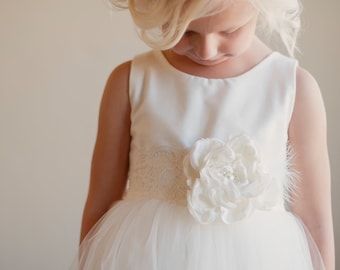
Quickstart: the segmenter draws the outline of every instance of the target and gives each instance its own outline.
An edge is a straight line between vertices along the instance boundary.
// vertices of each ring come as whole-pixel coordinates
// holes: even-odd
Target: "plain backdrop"
[[[99,102],[108,75],[116,65],[138,53],[148,49],[137,37],[127,12],[110,11],[104,0],[34,0],[28,1],[0,0],[0,186],[0,270],[54,270],[67,269],[77,250],[81,217],[88,186],[90,162],[96,133]],[[340,5],[338,0],[304,0],[303,30],[300,40],[301,54],[297,55],[301,64],[315,76],[321,87],[328,115],[329,147],[333,180],[333,195],[335,234],[338,250],[340,246],[340,186],[339,145],[340,129],[339,125],[340,45],[339,17]]]

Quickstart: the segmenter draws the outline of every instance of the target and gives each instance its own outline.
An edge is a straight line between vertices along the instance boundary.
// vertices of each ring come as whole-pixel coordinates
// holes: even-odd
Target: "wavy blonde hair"
[[[144,42],[152,48],[164,50],[173,47],[180,39],[186,30],[191,21],[204,16],[212,15],[236,1],[248,1],[256,7],[259,11],[259,19],[256,31],[268,40],[279,38],[286,49],[289,55],[293,56],[296,49],[296,42],[300,27],[300,22],[301,6],[299,0],[107,0],[115,7],[121,9],[128,9],[137,28],[139,35]]]

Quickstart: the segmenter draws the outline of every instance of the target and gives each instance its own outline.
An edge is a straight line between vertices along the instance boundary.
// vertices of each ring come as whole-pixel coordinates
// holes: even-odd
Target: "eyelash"
[[[242,27],[238,28],[230,32],[223,32],[221,33],[227,36],[230,36],[236,34],[241,28]],[[196,32],[189,30],[185,32],[184,35],[189,37],[195,35],[196,33]]]
[[[188,30],[190,31],[186,31],[184,34],[187,36],[191,36],[195,34],[195,32]]]
[[[241,28],[238,28],[230,32],[224,32],[226,36],[227,35],[232,35],[237,33]]]

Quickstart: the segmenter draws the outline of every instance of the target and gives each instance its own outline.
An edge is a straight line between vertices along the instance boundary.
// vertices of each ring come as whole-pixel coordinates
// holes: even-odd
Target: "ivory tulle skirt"
[[[324,269],[321,258],[311,237],[301,222],[292,214],[283,210],[258,213],[243,221],[233,224],[216,223],[207,225],[201,224],[193,219],[185,206],[177,205],[169,202],[156,200],[123,200],[114,205],[90,232],[84,240],[80,248],[79,253],[70,269],[95,270],[252,270],[299,270]]]

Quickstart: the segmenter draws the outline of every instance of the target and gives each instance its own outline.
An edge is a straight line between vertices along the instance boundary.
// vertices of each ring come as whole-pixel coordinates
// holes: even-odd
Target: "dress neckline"
[[[191,74],[184,71],[180,70],[175,67],[169,62],[161,50],[155,50],[154,52],[163,65],[165,66],[173,72],[177,73],[181,76],[193,79],[210,80],[237,80],[250,75],[258,69],[262,68],[262,66],[264,66],[273,58],[280,53],[277,53],[279,52],[273,51],[265,57],[259,62],[251,68],[241,74],[234,76],[223,78],[210,78],[202,76]]]

